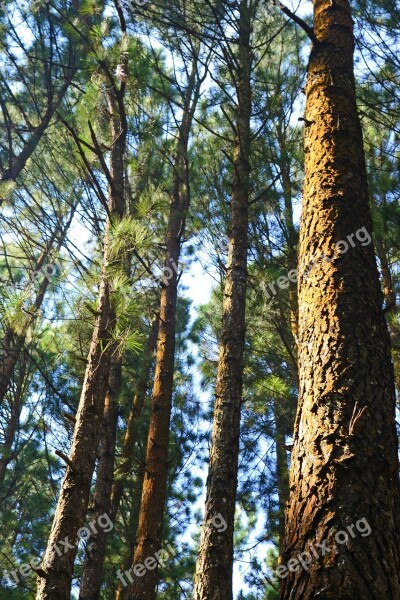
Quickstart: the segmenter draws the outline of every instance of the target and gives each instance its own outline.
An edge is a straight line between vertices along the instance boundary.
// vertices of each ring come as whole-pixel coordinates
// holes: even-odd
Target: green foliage
[[[164,541],[176,549],[176,556],[161,571],[157,600],[180,600],[191,595],[198,546],[221,331],[223,286],[227,265],[234,156],[236,101],[231,70],[237,53],[233,5],[200,5],[182,0],[121,9],[126,27],[124,34],[114,4],[88,0],[77,3],[58,0],[51,3],[12,4],[10,16],[0,13],[1,177],[26,145],[51,104],[57,107],[17,181],[0,182],[0,360],[4,360],[8,341],[24,335],[23,347],[0,413],[0,454],[9,460],[0,486],[0,574],[43,554],[65,466],[56,456],[57,449],[68,454],[98,308],[100,277],[108,277],[115,321],[107,341],[122,360],[116,459],[118,463],[150,329],[159,308],[160,288],[150,277],[163,271],[174,161],[191,53],[202,37],[200,67],[212,60],[192,126],[188,154],[190,201],[182,253],[189,269],[200,262],[214,283],[209,301],[200,307],[195,296],[204,283],[199,278],[188,288],[186,275],[180,278],[169,462],[168,497],[164,522]],[[278,421],[289,447],[297,403],[296,340],[290,323],[295,306],[295,289],[279,289],[269,301],[264,290],[296,265],[299,207],[303,179],[302,108],[308,44],[304,33],[275,8],[256,3],[252,29],[251,195],[249,233],[247,315],[240,464],[235,533],[235,600],[278,600],[279,594],[274,572],[278,564],[280,501],[276,457]],[[400,290],[400,193],[399,62],[396,52],[400,19],[393,0],[358,0],[355,15],[359,26],[358,99],[363,126],[376,249],[380,269],[387,263],[398,302]],[[148,430],[153,365],[142,415],[136,425],[132,472],[124,479],[125,489],[115,527],[107,543],[102,600],[115,597],[117,574],[135,535]],[[123,218],[108,224],[104,201],[108,195],[112,144],[110,90],[118,96],[123,84],[115,75],[124,52],[129,65],[124,104],[129,132],[124,160],[127,212]],[[30,573],[18,589],[1,579],[0,600],[34,600],[36,577]],[[387,313],[393,344],[396,384],[400,385],[400,326],[397,308]],[[45,262],[57,265],[41,303],[37,301],[42,277],[32,278],[36,264],[44,252]],[[86,551],[80,545],[75,572],[77,589]],[[108,263],[103,273],[104,239],[108,226]],[[68,76],[72,83],[61,98],[59,94]],[[8,445],[12,417],[17,421]],[[227,36],[221,53],[221,33]]]

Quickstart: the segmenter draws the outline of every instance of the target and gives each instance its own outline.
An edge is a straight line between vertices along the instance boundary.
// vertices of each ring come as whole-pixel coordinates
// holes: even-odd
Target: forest
[[[0,600],[400,600],[400,4],[393,0],[197,0],[2,0],[0,7]]]

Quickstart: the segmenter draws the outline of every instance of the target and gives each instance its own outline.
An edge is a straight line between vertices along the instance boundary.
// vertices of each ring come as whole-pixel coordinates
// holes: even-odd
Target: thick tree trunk
[[[154,556],[162,547],[163,518],[166,499],[170,421],[172,401],[175,346],[176,317],[178,274],[170,265],[179,265],[182,238],[184,234],[190,195],[187,151],[193,117],[199,97],[201,84],[198,73],[198,60],[194,58],[185,97],[184,112],[178,136],[177,147],[174,165],[174,175],[171,193],[171,204],[166,239],[165,269],[172,271],[172,276],[168,282],[163,285],[161,292],[158,334],[154,382],[151,405],[151,412],[146,457],[146,466],[133,565],[143,564],[146,559]],[[155,596],[158,576],[158,563],[155,568],[147,570],[143,577],[134,575],[133,581],[126,590],[126,599],[131,600],[154,600]]]
[[[99,443],[111,362],[115,349],[115,344],[112,340],[112,331],[115,327],[115,318],[109,280],[109,233],[114,220],[118,221],[123,217],[125,208],[125,179],[124,160],[127,132],[127,122],[124,105],[125,83],[123,82],[118,90],[115,86],[107,91],[107,98],[111,119],[111,127],[113,142],[110,157],[110,166],[107,174],[109,182],[108,199],[109,216],[107,222],[104,243],[103,270],[100,287],[97,316],[92,339],[81,397],[77,415],[70,457],[65,457],[68,466],[63,481],[52,528],[42,566],[44,573],[39,576],[36,600],[69,600],[75,558],[79,541],[79,532],[84,523],[88,505],[91,485]],[[112,267],[123,264],[123,257],[114,257]],[[126,68],[126,55],[122,53],[121,60]]]
[[[245,335],[245,317],[248,239],[248,211],[250,176],[249,156],[250,152],[251,86],[251,50],[250,46],[251,24],[251,12],[246,0],[241,0],[240,5],[238,52],[237,60],[238,66],[235,76],[237,80],[237,137],[234,152],[234,172],[227,270],[224,285],[223,311],[220,350],[215,396],[214,415],[205,511],[196,573],[194,595],[194,600],[232,600],[233,542],[235,508],[237,488],[239,444],[242,394],[243,358]]]
[[[382,309],[382,298],[373,247],[369,239],[371,228],[361,128],[356,108],[353,63],[354,40],[351,13],[347,0],[314,0],[314,42],[309,63],[305,123],[305,185],[300,237],[299,296],[299,366],[300,392],[291,469],[291,494],[287,513],[285,563],[280,574],[283,579],[282,600],[304,600],[318,598],[322,600],[376,600],[381,598],[400,599],[400,504],[393,376],[388,332]],[[304,566],[297,558],[303,554]]]
[[[121,462],[114,481],[114,470],[118,415],[118,397],[121,386],[121,361],[118,355],[112,357],[108,390],[106,398],[103,425],[103,441],[100,453],[94,497],[94,509],[91,520],[97,522],[100,516],[106,513],[109,517],[109,522],[114,525],[125,483],[125,478],[131,471],[134,458],[134,447],[136,439],[136,425],[141,415],[148,386],[152,360],[157,337],[158,319],[153,324],[143,358],[143,365],[127,426],[122,452]],[[104,528],[99,528],[91,535],[83,571],[79,600],[98,600],[103,579],[103,573],[108,533]]]

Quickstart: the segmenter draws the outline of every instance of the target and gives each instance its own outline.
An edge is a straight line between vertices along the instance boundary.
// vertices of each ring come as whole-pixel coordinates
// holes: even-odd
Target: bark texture
[[[282,600],[376,600],[381,598],[400,599],[400,504],[394,390],[389,338],[383,312],[379,280],[372,243],[361,243],[354,234],[362,228],[371,234],[371,225],[361,127],[356,108],[353,62],[354,40],[351,12],[347,0],[314,0],[314,40],[308,70],[305,128],[305,171],[304,202],[300,233],[299,280],[299,367],[300,393],[294,440],[290,481],[290,500],[287,512],[285,562],[292,561],[283,581]],[[311,552],[311,544],[316,552],[306,569],[294,561],[303,552]],[[368,528],[360,525],[362,518],[368,522],[372,532],[367,536]],[[337,243],[349,237],[346,245]]]
[[[69,600],[74,563],[79,540],[78,531],[83,526],[89,500],[90,488],[95,464],[110,363],[110,351],[104,350],[109,344],[109,329],[112,318],[109,285],[105,276],[101,282],[97,317],[88,358],[88,362],[78,411],[71,450],[65,475],[63,480],[51,531],[42,565],[45,576],[38,576],[37,600]]]
[[[239,32],[236,79],[237,83],[237,112],[236,123],[237,137],[235,142],[233,188],[231,203],[231,228],[229,236],[227,271],[225,275],[221,337],[215,397],[213,425],[206,502],[199,554],[197,561],[194,594],[194,600],[232,600],[233,542],[234,522],[237,486],[241,407],[242,399],[243,357],[245,337],[245,319],[248,237],[248,214],[250,171],[249,157],[250,151],[251,85],[251,50],[250,46],[251,24],[251,12],[246,0],[241,0],[238,26]],[[226,525],[217,519],[221,516]]]
[[[123,81],[119,88],[115,85],[107,90],[107,98],[111,120],[111,128],[113,140],[109,169],[101,156],[99,156],[109,184],[108,195],[108,214],[104,242],[103,269],[99,292],[98,309],[76,421],[71,450],[69,458],[63,457],[67,464],[66,473],[63,480],[57,507],[42,566],[44,573],[39,575],[36,600],[69,600],[75,558],[79,541],[79,530],[83,527],[88,506],[90,490],[100,438],[104,408],[112,358],[116,347],[111,335],[116,323],[109,277],[110,261],[109,236],[113,222],[123,218],[125,207],[125,186],[124,155],[126,146],[127,124],[124,103],[126,85]],[[123,261],[114,256],[112,264],[113,269]],[[126,70],[127,56],[123,52],[121,59]],[[98,145],[92,129],[93,145]]]
[[[115,456],[118,418],[118,397],[121,386],[121,360],[118,354],[112,357],[109,381],[104,413],[102,443],[97,471],[97,478],[93,502],[94,508],[91,520],[97,523],[100,516],[106,513],[109,517],[109,522],[114,524],[126,482],[126,478],[131,472],[134,459],[134,447],[136,440],[136,426],[142,412],[146,395],[154,350],[157,336],[158,321],[154,321],[144,354],[142,371],[140,375],[128,422],[122,450],[121,463],[118,468],[114,479]],[[98,600],[100,596],[106,551],[106,545],[109,532],[102,528],[92,533],[87,549],[87,553],[82,576],[79,600]],[[136,527],[131,535],[134,537]],[[140,502],[140,496],[136,503]]]
[[[97,524],[101,515],[107,514],[110,518],[111,506],[111,494],[113,483],[118,415],[118,397],[121,385],[121,361],[119,355],[112,357],[107,391],[106,395],[102,428],[102,440],[98,462],[97,477],[90,520]],[[100,599],[100,593],[103,577],[103,569],[107,538],[106,528],[96,527],[96,531],[90,535],[86,548],[86,555],[81,582],[79,600],[96,600]]]
[[[184,233],[190,195],[189,189],[187,152],[191,127],[200,92],[201,81],[198,72],[198,61],[194,57],[191,73],[185,95],[184,112],[180,126],[174,163],[174,173],[171,194],[171,201],[166,240],[165,268],[171,270],[173,274],[169,281],[163,285],[161,292],[155,371],[146,457],[146,465],[133,564],[143,564],[146,559],[154,556],[162,547],[163,518],[166,498],[170,422],[172,402],[175,346],[177,293],[178,279],[176,269],[170,269],[171,265],[179,265],[182,239]],[[130,600],[154,600],[158,577],[158,566],[146,572],[143,577],[134,577],[133,582],[126,590],[124,597]]]

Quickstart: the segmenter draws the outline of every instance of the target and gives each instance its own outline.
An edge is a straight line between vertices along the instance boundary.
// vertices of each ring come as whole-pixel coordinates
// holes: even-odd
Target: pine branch
[[[278,0],[275,0],[275,4],[279,7],[282,12],[302,28],[305,32],[311,41],[314,43],[318,42],[318,41],[313,28],[308,25],[304,20],[299,17],[288,8],[284,5]]]
[[[66,455],[61,451],[56,449],[55,454],[58,456],[69,466],[72,471],[75,471],[75,468],[72,462],[67,455]]]

